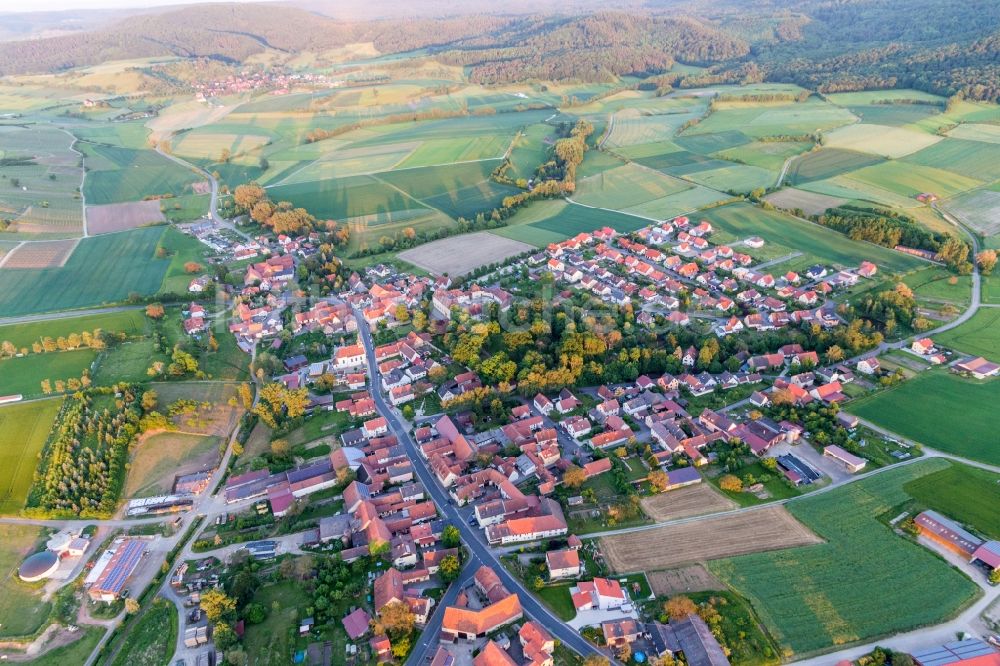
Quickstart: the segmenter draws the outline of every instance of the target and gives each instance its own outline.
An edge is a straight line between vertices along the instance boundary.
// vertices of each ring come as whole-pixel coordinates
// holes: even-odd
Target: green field
[[[167,663],[176,641],[178,629],[178,618],[175,605],[158,596],[152,603],[152,605],[138,621],[130,627],[111,666],[160,666]]]
[[[962,123],[947,133],[950,137],[1000,144],[1000,126],[991,124]]]
[[[983,182],[959,174],[933,167],[893,160],[848,173],[842,177],[853,181],[867,183],[905,197],[913,197],[924,192],[933,192],[943,199],[974,188]]]
[[[648,225],[649,220],[610,211],[570,204],[563,201],[554,200],[535,203],[522,215],[515,216],[509,226],[493,231],[492,233],[542,247],[583,232],[589,232],[604,226],[609,226],[623,233],[634,231]]]
[[[994,181],[1000,179],[1000,145],[991,143],[952,138],[948,138],[903,159],[905,162],[950,171],[979,181]]]
[[[39,630],[49,617],[51,609],[51,603],[42,600],[36,589],[21,582],[15,573],[25,557],[33,552],[44,531],[34,526],[10,525],[0,525],[0,638],[32,635]]]
[[[42,655],[33,659],[31,663],[35,666],[65,666],[69,664],[79,664],[86,663],[94,649],[100,641],[104,634],[104,628],[97,626],[86,626],[81,629],[80,634],[74,642],[49,651]]]
[[[185,271],[185,263],[194,262],[206,267],[206,273],[210,267],[204,256],[208,253],[206,246],[194,237],[182,233],[168,226],[159,244],[169,253],[170,263],[164,276],[160,291],[164,293],[182,294],[186,295],[193,275]]]
[[[995,509],[1000,503],[1000,477],[988,471],[961,464],[953,464],[947,468],[914,480],[904,485],[904,491],[925,506],[938,511],[974,529],[988,538],[1000,539],[1000,516]]]
[[[937,114],[942,110],[941,106],[926,104],[873,104],[869,105],[853,105],[848,108],[852,113],[860,118],[862,123],[900,127],[912,125]]]
[[[281,180],[279,184],[286,185],[375,173],[392,169],[406,159],[420,144],[413,142],[408,143],[388,144],[357,148],[348,147],[331,151],[289,174]]]
[[[673,141],[683,149],[695,153],[707,155],[750,143],[752,139],[736,129],[731,129],[724,131],[717,131],[710,134],[700,134],[690,133],[678,137]]]
[[[741,165],[733,165],[720,168],[688,174],[686,178],[704,186],[718,190],[748,193],[757,188],[767,188],[774,185],[777,178],[777,173],[760,167]]]
[[[795,185],[826,179],[844,173],[883,162],[883,158],[854,151],[832,148],[823,148],[796,159],[790,166],[786,176],[787,183]]]
[[[487,136],[459,136],[454,138],[429,140],[424,142],[399,164],[399,168],[411,168],[495,159],[503,156],[511,143],[513,137],[507,136],[485,135]]]
[[[574,200],[586,205],[621,210],[657,200],[667,196],[685,191],[691,187],[689,183],[641,166],[628,164],[582,180],[578,182]]]
[[[944,460],[930,460],[885,472],[820,495],[790,502],[786,507],[800,520],[826,540],[825,544],[749,555],[711,562],[709,568],[748,600],[782,648],[785,657],[805,655],[946,621],[981,593],[976,585],[929,550],[894,534],[882,520],[892,517],[894,508],[910,499],[902,487],[910,481],[948,466]]]
[[[42,395],[41,382],[47,379],[53,383],[57,380],[79,379],[83,371],[89,369],[97,356],[97,352],[91,349],[79,349],[70,351],[60,351],[37,354],[32,353],[24,357],[0,360],[0,395],[20,394],[30,397]]]
[[[960,326],[935,336],[935,341],[946,347],[950,347],[975,356],[982,356],[996,362],[1000,362],[1000,309],[990,308],[981,308],[971,319]]]
[[[151,150],[135,150],[127,148],[97,144],[82,143],[79,147],[85,154],[88,172],[84,184],[84,194],[89,205],[136,201],[152,196],[169,195],[178,196],[191,193],[190,184],[205,179]]]
[[[538,166],[547,160],[551,143],[555,140],[554,130],[551,126],[543,124],[528,126],[514,143],[510,156],[510,169],[507,174],[514,179],[523,178],[528,179],[533,177]]]
[[[138,309],[77,317],[67,317],[37,322],[30,322],[0,326],[0,342],[9,341],[19,349],[31,347],[32,343],[44,337],[58,338],[67,336],[73,333],[92,332],[97,329],[108,331],[123,331],[131,335],[142,334],[147,328],[147,320],[142,310]]]
[[[617,148],[627,146],[635,146],[660,141],[670,137],[686,122],[695,118],[701,113],[697,110],[690,110],[681,108],[668,113],[664,113],[653,115],[637,115],[635,111],[631,111],[616,114],[612,131],[604,145],[610,148]]]
[[[996,425],[995,406],[1000,400],[1000,380],[979,382],[963,378],[943,369],[924,372],[898,386],[849,403],[848,411],[900,435],[952,454],[992,464],[1000,464],[1000,449],[994,436]],[[937,335],[935,340],[944,344]]]
[[[319,219],[338,219],[405,210],[420,209],[421,205],[400,191],[370,176],[353,177],[314,182],[275,186],[269,190],[269,196],[276,201],[289,201],[296,205],[304,208]]]
[[[22,509],[31,486],[38,457],[51,430],[62,401],[58,399],[52,399],[0,407],[0,514],[14,514]]]
[[[995,191],[991,189],[979,189],[957,196],[943,204],[942,207],[976,232],[988,237],[1000,233],[1000,191]],[[996,248],[996,242],[990,244],[987,238],[988,246]]]
[[[820,130],[826,130],[842,126],[855,121],[854,117],[849,111],[812,97],[805,103],[786,103],[724,102],[716,104],[716,110],[686,133],[693,135],[737,130],[750,137],[808,134]]]
[[[810,149],[812,144],[801,142],[789,142],[772,141],[768,142],[756,142],[719,152],[716,156],[720,158],[776,171],[780,171],[784,163],[788,158],[805,152]]]
[[[776,212],[762,210],[746,204],[735,204],[703,211],[699,215],[711,221],[716,229],[725,232],[738,239],[742,239],[752,235],[759,235],[767,242],[803,252],[815,258],[841,266],[856,266],[863,260],[872,261],[883,270],[903,272],[925,264],[919,260],[882,247],[856,242],[837,232]]]
[[[918,151],[940,141],[942,137],[905,128],[871,124],[855,124],[832,131],[826,135],[826,146],[858,151],[893,158],[898,158]]]
[[[146,295],[156,293],[159,289],[170,260],[155,258],[155,250],[166,228],[161,226],[136,229],[131,231],[83,239],[64,266],[59,268],[15,270],[0,269],[0,280],[5,287],[0,294],[0,316],[17,316],[57,310],[80,308],[121,301],[131,293]]]

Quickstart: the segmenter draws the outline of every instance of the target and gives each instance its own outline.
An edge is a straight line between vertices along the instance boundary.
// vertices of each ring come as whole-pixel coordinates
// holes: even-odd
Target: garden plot
[[[646,575],[652,591],[655,595],[667,597],[679,594],[688,594],[692,592],[721,590],[725,588],[724,584],[701,565],[697,564],[663,571],[648,572]]]
[[[157,200],[130,202],[97,206],[91,206],[87,208],[87,227],[89,235],[96,235],[121,231],[153,224],[165,223],[166,219]]]

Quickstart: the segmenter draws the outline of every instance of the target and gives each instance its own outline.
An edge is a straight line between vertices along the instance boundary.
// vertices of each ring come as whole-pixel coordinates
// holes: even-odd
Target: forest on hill
[[[0,43],[0,74],[56,72],[109,60],[159,56],[206,58],[234,64],[267,50],[289,53],[326,51],[354,43],[369,42],[382,54],[422,50],[447,63],[468,66],[472,81],[490,84],[530,80],[604,82],[626,75],[649,77],[665,74],[676,62],[710,68],[687,82],[676,76],[667,82],[675,87],[756,81],[792,82],[825,92],[910,86],[942,95],[960,93],[971,99],[994,100],[1000,95],[1000,4],[992,0],[734,0],[724,2],[661,0],[611,0],[600,10],[592,0],[577,0],[550,11],[516,2],[508,11],[477,0],[449,10],[439,3],[424,0],[399,6],[400,16],[347,21],[322,14],[324,2],[309,2],[306,9],[288,5],[256,4],[187,6],[143,13],[110,25],[53,37]],[[330,11],[342,17],[347,11],[339,5]],[[416,16],[421,7],[433,8]]]

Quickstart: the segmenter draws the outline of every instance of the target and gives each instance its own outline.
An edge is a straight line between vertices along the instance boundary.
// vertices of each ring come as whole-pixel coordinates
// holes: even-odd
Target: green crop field
[[[783,649],[785,657],[801,656],[945,621],[981,594],[975,584],[928,549],[894,534],[881,520],[909,498],[903,488],[906,483],[946,467],[946,460],[929,460],[888,471],[820,495],[793,501],[786,505],[793,515],[826,540],[825,544],[748,555],[709,563],[709,569],[751,602],[754,609]]]
[[[849,173],[826,179],[804,183],[798,187],[804,190],[834,197],[870,202],[885,206],[907,209],[916,209],[924,206],[913,197],[897,193],[873,183],[849,177]]]
[[[1000,362],[1000,309],[981,308],[971,319],[960,326],[935,336],[935,341],[946,347],[950,347],[975,356],[982,356],[996,362]]]
[[[826,133],[826,146],[858,151],[893,158],[898,158],[916,152],[941,140],[938,136],[904,128],[870,124],[854,124]]]
[[[130,335],[143,334],[148,326],[146,317],[140,309],[78,317],[68,317],[38,322],[30,322],[0,326],[0,342],[9,341],[18,349],[30,348],[33,343],[44,337],[65,337],[72,333],[92,332],[97,329],[108,331],[124,331]]]
[[[835,104],[844,106],[863,105],[870,105],[892,101],[905,101],[909,100],[939,104],[943,106],[946,101],[944,97],[917,90],[902,89],[872,90],[827,94],[826,98]]]
[[[504,237],[522,241],[542,248],[550,243],[557,242],[581,232],[589,232],[604,226],[609,226],[621,232],[631,232],[650,224],[648,220],[611,211],[607,211],[568,203],[562,200],[547,200],[537,202],[527,209],[521,211],[511,219],[509,226],[490,232]]]
[[[727,195],[695,184],[687,190],[651,201],[624,209],[624,212],[648,218],[647,223],[657,220],[669,219],[678,215],[690,213],[707,206],[713,205],[730,197]]]
[[[398,165],[410,155],[420,144],[413,142],[412,143],[386,144],[357,148],[346,148],[332,151],[323,155],[316,160],[290,173],[277,183],[282,185],[324,180],[387,171]]]
[[[786,176],[787,183],[795,185],[821,180],[883,162],[883,158],[854,151],[832,148],[823,148],[796,159],[790,166]]]
[[[948,132],[948,136],[963,139],[1000,144],[1000,126],[992,124],[963,123]]]
[[[621,210],[659,199],[689,189],[691,185],[683,181],[640,166],[628,164],[579,181],[574,199],[586,205]]]
[[[743,133],[735,129],[724,131],[719,131],[708,134],[687,133],[674,139],[675,143],[683,149],[696,153],[707,155],[749,143],[753,141]]]
[[[0,280],[5,287],[0,294],[0,316],[17,316],[49,311],[87,307],[124,300],[132,292],[145,295],[157,293],[171,259],[156,259],[155,252],[165,227],[146,227],[125,232],[83,239],[62,268],[16,270],[0,269]]]
[[[802,142],[769,141],[771,142],[756,142],[718,152],[716,156],[720,158],[776,171],[780,171],[784,163],[788,158],[806,152],[813,144]]]
[[[992,464],[1000,464],[1000,450],[995,441],[995,406],[1000,398],[1000,381],[995,380],[980,382],[964,378],[941,369],[924,372],[898,386],[849,403],[848,410],[889,430],[942,451]]]
[[[704,186],[723,191],[733,191],[747,193],[758,188],[766,188],[772,186],[777,178],[777,173],[760,167],[741,165],[734,165],[721,168],[687,174],[686,178]]]
[[[906,483],[904,491],[925,506],[938,511],[974,529],[986,537],[1000,540],[1000,516],[995,509],[1000,503],[1000,476],[985,470],[955,463],[944,469]]]
[[[988,189],[981,189],[966,193],[955,197],[943,203],[942,207],[977,232],[986,236],[990,236],[1000,233],[1000,192]]]
[[[842,126],[854,121],[855,117],[848,111],[813,97],[805,103],[784,103],[720,102],[711,114],[686,133],[692,135],[707,134],[737,130],[751,137],[806,134]]]
[[[514,142],[510,157],[511,166],[508,175],[513,179],[534,177],[537,167],[547,160],[551,146],[555,139],[555,132],[551,126],[543,124],[536,124],[526,128],[519,138]]]
[[[38,457],[51,430],[62,401],[55,399],[8,405],[0,407],[0,514],[15,514],[23,508],[32,482]]]
[[[640,115],[633,110],[616,114],[614,120],[613,129],[606,142],[606,147],[615,148],[656,142],[671,138],[683,123],[698,117],[701,112],[684,109],[678,109],[668,113],[649,115]]]
[[[487,159],[495,159],[503,157],[514,136],[485,135],[428,140],[423,143],[399,164],[399,168],[410,168],[431,166]]]
[[[711,221],[716,228],[740,239],[753,235],[761,236],[765,241],[797,250],[823,261],[842,266],[856,266],[863,260],[872,261],[884,271],[903,272],[926,264],[918,259],[877,246],[856,242],[839,233],[792,217],[779,212],[765,211],[746,204],[734,204],[704,211],[698,215]]]
[[[346,178],[278,186],[269,189],[269,196],[276,201],[289,201],[297,206],[301,206],[320,219],[338,219],[407,210],[420,209],[421,205],[398,190],[370,176],[355,176]]]
[[[904,158],[905,162],[927,166],[949,171],[982,181],[992,181],[1000,179],[1000,144],[960,139],[947,138],[931,146]]]
[[[928,104],[888,104],[854,105],[848,107],[853,114],[860,118],[862,123],[900,127],[912,125],[940,113],[943,107],[938,105]]]
[[[982,182],[956,173],[933,167],[893,160],[845,174],[843,178],[869,184],[906,197],[913,197],[923,192],[932,192],[944,199],[956,194],[970,190],[982,184]]]
[[[142,200],[150,196],[191,194],[190,184],[204,180],[193,172],[163,157],[151,150],[139,150],[96,144],[82,143],[77,147],[85,153],[88,172],[84,184],[84,193],[88,204],[92,205]]]
[[[43,533],[40,528],[33,526],[11,525],[0,525],[0,638],[30,635],[39,630],[49,617],[51,610],[51,602],[41,600],[41,595],[18,579],[16,573],[17,569],[25,557],[32,553]]]
[[[31,354],[18,358],[0,360],[0,395],[22,394],[26,396],[35,396],[42,395],[41,381],[48,379],[53,383],[57,380],[79,379],[83,371],[89,369],[97,356],[97,352],[89,349]]]

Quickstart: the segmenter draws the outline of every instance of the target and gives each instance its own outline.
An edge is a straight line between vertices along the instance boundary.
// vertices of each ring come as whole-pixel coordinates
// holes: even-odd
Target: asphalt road
[[[405,448],[419,479],[436,504],[441,515],[460,530],[464,543],[474,558],[495,572],[509,591],[518,593],[524,613],[541,623],[551,634],[569,648],[582,655],[600,654],[598,650],[578,633],[566,625],[534,597],[523,584],[508,572],[485,541],[483,532],[470,526],[430,471],[412,439],[396,413],[385,401],[379,388],[380,379],[370,330],[361,313],[356,311],[359,328],[366,351],[372,387],[371,394],[380,413],[386,418],[390,428]],[[435,639],[440,631],[443,612],[435,612],[424,631],[424,638],[411,654],[407,664],[423,664],[437,643]]]

